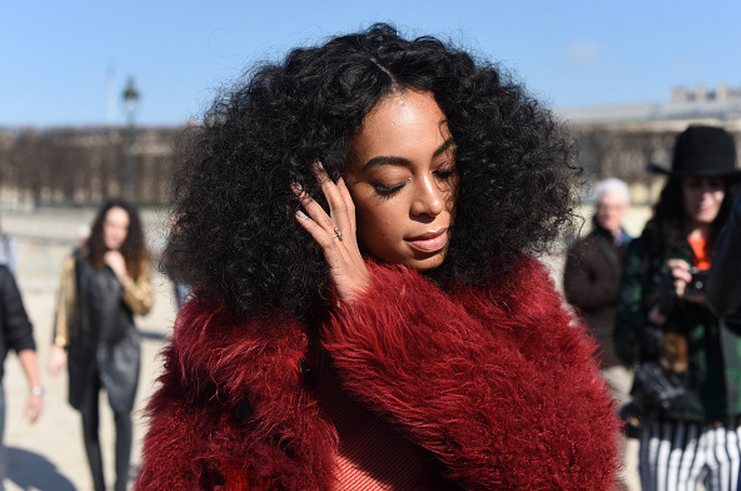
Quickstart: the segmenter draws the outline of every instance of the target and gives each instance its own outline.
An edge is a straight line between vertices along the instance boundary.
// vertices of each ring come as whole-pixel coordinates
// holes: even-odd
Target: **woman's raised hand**
[[[291,188],[299,199],[304,210],[296,213],[297,222],[309,233],[322,249],[330,270],[330,279],[340,300],[345,303],[350,303],[371,285],[369,273],[359,249],[357,240],[354,202],[343,179],[339,178],[336,185],[329,177],[320,162],[315,161],[314,170],[330,209],[329,215],[300,185],[293,183]]]
[[[125,283],[127,278],[127,273],[125,260],[123,256],[120,251],[116,250],[107,250],[104,255],[104,263],[110,267],[122,283]]]

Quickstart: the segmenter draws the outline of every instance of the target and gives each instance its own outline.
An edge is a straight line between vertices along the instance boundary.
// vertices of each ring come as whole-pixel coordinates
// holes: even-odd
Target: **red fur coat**
[[[347,392],[397,427],[405,437],[437,458],[445,476],[461,490],[608,490],[615,479],[618,422],[593,357],[594,348],[565,311],[545,269],[536,261],[523,258],[517,263],[506,286],[444,292],[407,268],[369,264],[374,286],[363,299],[334,313],[321,328],[322,341]],[[165,352],[165,372],[149,405],[150,423],[137,490],[331,490],[332,467],[337,435],[300,370],[309,345],[306,327],[287,315],[260,321],[209,308],[196,301],[190,302],[178,318],[172,342]],[[430,489],[441,489],[441,483],[430,483]]]

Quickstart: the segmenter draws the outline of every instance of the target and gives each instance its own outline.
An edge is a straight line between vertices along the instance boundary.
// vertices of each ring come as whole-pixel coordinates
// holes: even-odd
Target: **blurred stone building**
[[[111,196],[127,195],[131,181],[130,167],[133,162],[137,200],[144,205],[168,204],[172,176],[179,170],[173,151],[174,145],[183,128],[137,128],[131,146],[126,127],[97,127],[99,128],[0,129],[0,205],[5,209],[27,209],[40,206],[94,205]],[[557,113],[571,128],[579,149],[577,164],[586,171],[587,181],[593,182],[606,177],[620,177],[631,184],[635,204],[647,204],[653,201],[663,181],[647,173],[646,168],[649,163],[670,167],[672,145],[676,135],[691,124],[721,125],[736,136],[737,145],[741,145],[741,88],[731,88],[721,84],[712,89],[701,86],[691,89],[676,89],[668,101],[650,104],[557,109]]]
[[[108,197],[129,196],[130,175],[127,168],[130,162],[135,166],[136,200],[143,205],[157,205],[167,202],[171,178],[176,171],[176,164],[173,155],[173,144],[182,128],[138,128],[131,143],[129,139],[128,129],[123,127],[93,127],[88,128],[14,129],[0,129],[0,205],[6,209],[26,209],[41,206],[98,204]]]
[[[557,114],[570,126],[578,144],[578,165],[586,170],[590,182],[609,177],[618,177],[630,183],[633,200],[638,204],[647,204],[654,201],[664,180],[648,173],[646,169],[649,163],[671,168],[672,148],[677,134],[693,124],[721,126],[734,135],[739,155],[741,155],[741,88],[729,88],[724,84],[720,84],[712,90],[701,85],[692,90],[683,88],[674,90],[669,100],[664,103],[560,109]]]

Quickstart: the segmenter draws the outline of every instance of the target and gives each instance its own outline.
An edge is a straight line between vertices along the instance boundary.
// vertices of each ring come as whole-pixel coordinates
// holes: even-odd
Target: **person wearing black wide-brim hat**
[[[736,147],[732,135],[722,128],[707,126],[691,126],[678,135],[675,145],[671,170],[653,164],[649,164],[649,170],[655,173],[679,177],[695,176],[704,177],[741,178],[741,169],[736,168],[737,154]]]
[[[736,491],[741,451],[741,440],[737,437],[741,418],[741,335],[718,321],[706,305],[703,276],[711,266],[711,256],[718,233],[727,219],[741,176],[737,163],[737,153],[733,136],[720,127],[691,126],[679,135],[675,143],[671,170],[653,164],[649,170],[669,176],[652,215],[640,237],[632,242],[625,257],[615,325],[615,339],[619,354],[627,363],[654,364],[669,372],[673,390],[650,394],[661,402],[651,401],[646,386],[635,387],[631,429],[640,431],[639,466],[643,491],[664,491],[682,486],[691,491],[702,482],[708,491]],[[670,452],[657,451],[658,448],[671,448]]]

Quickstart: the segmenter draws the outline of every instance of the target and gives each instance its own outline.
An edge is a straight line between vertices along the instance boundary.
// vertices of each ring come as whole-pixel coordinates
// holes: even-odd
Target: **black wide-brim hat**
[[[691,126],[678,136],[675,145],[671,171],[653,164],[648,167],[650,171],[677,177],[712,177],[735,178],[741,177],[741,169],[736,169],[736,147],[732,136],[722,128],[706,126]]]

